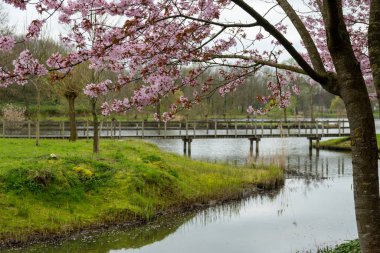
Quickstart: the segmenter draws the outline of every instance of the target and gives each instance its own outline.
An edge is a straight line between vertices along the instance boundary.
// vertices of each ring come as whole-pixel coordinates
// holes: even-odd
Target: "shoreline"
[[[350,137],[345,137],[341,138],[335,138],[319,142],[319,149],[324,150],[328,150],[340,152],[351,152],[351,141]],[[378,151],[380,154],[380,135],[377,135]],[[312,144],[313,148],[316,148],[316,144],[314,143]]]
[[[284,170],[278,166],[266,165],[239,167],[222,164],[212,164],[194,160],[161,150],[155,145],[140,141],[103,141],[101,154],[97,156],[92,155],[90,142],[80,141],[73,143],[57,140],[42,140],[40,146],[36,147],[33,140],[0,139],[0,151],[4,158],[0,166],[0,250],[22,248],[41,243],[52,244],[78,236],[115,229],[128,229],[146,224],[160,217],[169,217],[191,211],[195,211],[261,194],[272,194],[285,183]]]
[[[105,221],[87,226],[79,227],[64,231],[49,233],[40,233],[36,231],[28,236],[27,240],[18,240],[14,238],[1,239],[0,244],[0,250],[19,250],[40,244],[52,245],[66,241],[74,240],[83,236],[104,233],[115,230],[126,230],[145,226],[159,218],[166,219],[180,215],[184,215],[205,210],[212,207],[229,204],[253,197],[262,196],[268,196],[276,194],[284,184],[284,180],[274,180],[276,181],[269,184],[260,186],[256,185],[247,185],[240,191],[231,193],[222,197],[212,198],[206,201],[191,203],[178,206],[169,207],[167,210],[161,210],[149,219],[137,218],[127,221]]]

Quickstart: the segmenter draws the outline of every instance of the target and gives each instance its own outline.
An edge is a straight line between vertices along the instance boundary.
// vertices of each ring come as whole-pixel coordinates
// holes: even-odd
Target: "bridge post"
[[[193,127],[193,134],[195,138],[196,135],[196,123],[194,120]]]
[[[312,135],[313,130],[312,121],[310,123],[310,135]]]
[[[264,123],[262,120],[261,125],[261,135],[263,138],[264,132]]]
[[[188,121],[187,119],[185,124],[186,130],[186,137],[188,137]]]
[[[29,140],[31,137],[31,123],[29,119],[28,121],[28,136]]]
[[[164,139],[168,138],[167,137],[167,121],[165,121],[164,124]]]
[[[257,157],[259,153],[259,144],[260,140],[258,137],[256,140],[256,150],[255,151]]]
[[[301,125],[300,120],[298,123],[298,136],[302,135],[301,134],[301,127],[300,129]]]
[[[226,127],[226,133],[228,136],[229,132],[229,124],[227,120]]]
[[[114,123],[113,119],[112,119],[109,125],[110,127],[110,131],[111,139],[114,139],[114,132],[113,131],[114,127]]]
[[[86,138],[88,141],[89,137],[89,122],[90,121],[86,120]]]
[[[208,136],[209,132],[209,123],[207,118],[206,129],[206,133]]]
[[[253,156],[253,138],[251,138],[249,139],[250,143],[250,156]]]
[[[340,122],[338,119],[338,124],[339,136],[341,136],[341,127]]]
[[[141,134],[143,139],[144,137],[144,119],[142,122],[142,133]]]
[[[309,139],[309,151],[311,154],[312,150],[312,138],[311,137],[307,138]]]
[[[183,142],[184,146],[183,147],[183,152],[185,156],[187,152],[187,138],[183,138]]]
[[[113,124],[114,138],[116,138],[116,134],[117,130],[116,122],[117,122],[115,118]]]
[[[237,136],[237,122],[235,120],[235,139]]]
[[[118,122],[119,132],[119,139],[121,139],[121,121]]]
[[[140,135],[138,133],[138,124],[137,122],[135,127],[136,131],[136,136]]]
[[[319,157],[320,145],[320,140],[319,136],[316,140],[316,156]]]
[[[307,134],[307,124],[305,120],[304,122],[304,126],[305,132],[304,130],[306,136]]]
[[[250,156],[253,156],[253,141],[255,141],[255,153],[257,157],[259,153],[259,146],[260,138],[249,138],[250,144]]]
[[[320,138],[317,138],[316,141],[316,149],[319,150],[320,148]]]
[[[61,125],[61,136],[63,140],[64,138],[64,133],[65,129],[64,122],[62,122]]]
[[[191,146],[192,138],[190,138],[187,140],[188,146],[188,156],[191,156]]]
[[[316,135],[318,138],[318,123],[317,122],[315,123],[316,129]]]
[[[326,124],[327,122],[326,128],[327,130],[327,134],[329,134],[329,124],[330,126],[329,121],[328,119],[327,121]]]
[[[272,136],[272,131],[273,125],[272,121],[270,121],[270,133]]]
[[[185,137],[182,138],[183,142],[183,151],[184,155],[188,154],[186,155],[191,156],[191,146],[192,138],[190,137],[191,138]]]
[[[217,135],[217,122],[215,119],[214,124],[215,124],[214,133],[215,139]]]
[[[324,137],[324,122],[322,122],[322,137]]]

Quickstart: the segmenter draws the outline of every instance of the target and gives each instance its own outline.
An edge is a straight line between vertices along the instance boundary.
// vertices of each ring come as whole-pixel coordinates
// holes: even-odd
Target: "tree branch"
[[[259,25],[263,27],[266,31],[279,41],[282,45],[294,59],[305,72],[313,79],[321,84],[325,84],[329,81],[327,76],[321,74],[317,72],[311,67],[297,50],[293,47],[292,43],[287,40],[282,33],[278,30],[254,9],[243,0],[231,0],[233,2],[245,11],[255,19]]]
[[[177,14],[179,15],[174,15],[168,16],[162,19],[156,21],[154,22],[159,22],[168,19],[183,18],[195,21],[200,22],[207,24],[218,26],[225,28],[245,28],[258,26],[258,23],[245,23],[247,24],[241,23],[222,23],[216,22],[209,20],[202,19],[184,15],[182,14]]]
[[[310,57],[313,66],[316,70],[317,72],[322,73],[326,72],[322,60],[315,44],[309,32],[306,28],[299,16],[297,14],[293,7],[291,6],[287,0],[277,0],[278,3],[284,11],[291,21],[297,30],[302,39]]]
[[[301,68],[294,66],[283,64],[278,63],[258,58],[254,58],[250,56],[238,55],[232,54],[230,55],[214,55],[210,57],[213,59],[239,59],[252,61],[258,64],[264,65],[266,66],[273,67],[285,70],[288,70],[297,73],[307,75],[307,73]]]

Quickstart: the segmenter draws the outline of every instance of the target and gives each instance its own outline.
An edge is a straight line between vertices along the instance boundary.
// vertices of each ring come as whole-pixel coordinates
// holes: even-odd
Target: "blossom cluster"
[[[54,71],[69,72],[75,66],[85,62],[95,71],[111,70],[118,76],[117,81],[104,80],[97,83],[89,83],[83,91],[87,96],[95,98],[119,89],[137,80],[139,84],[130,97],[102,104],[103,113],[122,112],[133,108],[139,110],[145,107],[157,104],[162,98],[186,87],[194,92],[192,96],[182,96],[162,115],[155,116],[164,120],[170,120],[180,108],[190,108],[201,101],[203,97],[217,90],[222,97],[233,92],[245,83],[248,77],[255,74],[265,62],[275,66],[284,51],[278,40],[261,29],[252,36],[249,26],[235,26],[221,18],[223,11],[234,7],[232,0],[179,0],[175,1],[157,0],[35,0],[2,0],[24,11],[28,5],[34,6],[42,18],[31,22],[23,39],[29,40],[38,38],[48,18],[55,14],[61,24],[70,27],[69,32],[60,36],[60,43],[73,50],[66,54],[56,53],[50,56],[46,63],[39,63],[27,49],[13,62],[14,70],[0,69],[0,86],[6,86],[12,83],[25,84],[31,76],[42,76]],[[368,26],[369,1],[344,0],[345,20],[350,34],[355,54],[361,65],[365,81],[369,86],[373,82],[369,64],[367,40]],[[299,95],[300,91],[295,82],[294,73],[279,71],[267,85],[269,95],[258,96],[257,99],[263,104],[262,108],[255,109],[251,106],[247,108],[248,113],[262,114],[276,106],[282,108],[289,106],[291,95]],[[312,11],[298,13],[312,37],[327,71],[335,71],[326,41],[325,26],[319,4],[319,0],[300,1]],[[17,41],[11,36],[1,36],[0,41],[0,52],[10,52]],[[210,68],[218,69],[219,80],[201,78],[202,74]],[[282,20],[272,25],[282,34],[286,34],[289,28]],[[274,50],[260,50],[257,45],[268,38]],[[119,22],[105,21],[105,15]],[[183,73],[185,67],[192,67],[193,70]],[[269,11],[276,11],[281,7],[273,6]],[[311,63],[310,57],[304,53],[304,58]],[[219,57],[229,55],[227,58]]]

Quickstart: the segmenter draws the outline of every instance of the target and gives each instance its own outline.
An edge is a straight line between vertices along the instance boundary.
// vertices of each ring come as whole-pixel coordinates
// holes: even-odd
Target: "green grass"
[[[351,149],[351,142],[349,137],[345,137],[343,138],[336,138],[320,142],[320,147],[323,149],[342,150],[345,151],[350,151]],[[377,143],[379,151],[380,151],[380,135],[377,135]]]
[[[220,164],[209,164],[159,150],[155,145],[140,141],[101,141],[101,155],[96,156],[91,153],[91,142],[79,141],[72,143],[61,140],[41,140],[41,145],[36,147],[33,140],[0,139],[0,244],[11,238],[17,241],[26,241],[30,235],[48,236],[52,233],[61,233],[101,224],[151,219],[159,212],[186,206],[196,203],[205,203],[212,199],[223,199],[229,196],[235,196],[251,184],[270,186],[283,181],[283,170],[272,165],[265,168],[238,168]]]
[[[320,253],[361,253],[359,241],[357,240],[353,240],[339,245],[333,249],[329,248],[322,249],[317,252]]]

